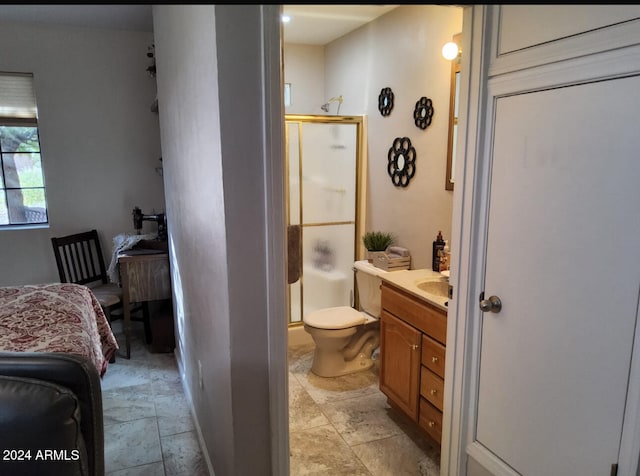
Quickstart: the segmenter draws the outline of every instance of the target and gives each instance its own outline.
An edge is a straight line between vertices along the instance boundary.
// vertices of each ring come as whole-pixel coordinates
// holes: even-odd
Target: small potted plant
[[[373,262],[374,256],[379,253],[383,252],[393,243],[394,239],[392,233],[377,231],[371,231],[365,233],[362,238],[364,245],[367,250],[367,258],[369,262]]]

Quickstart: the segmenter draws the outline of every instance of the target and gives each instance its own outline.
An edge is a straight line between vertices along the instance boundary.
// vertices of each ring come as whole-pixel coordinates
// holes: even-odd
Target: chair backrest
[[[81,284],[87,284],[99,281],[107,284],[108,279],[103,256],[97,231],[95,229],[90,231],[61,237],[52,237],[51,239],[61,282]]]

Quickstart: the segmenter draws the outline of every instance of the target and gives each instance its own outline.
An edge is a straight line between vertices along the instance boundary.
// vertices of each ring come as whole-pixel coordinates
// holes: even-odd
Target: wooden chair
[[[100,304],[110,324],[112,321],[123,317],[122,310],[122,288],[117,284],[109,283],[104,260],[97,231],[95,230],[59,237],[52,237],[51,240],[58,269],[60,282],[80,284],[90,287]],[[144,321],[145,341],[151,343],[151,333],[148,309],[145,302],[132,308],[132,312],[142,310],[142,318],[132,316],[131,320]]]

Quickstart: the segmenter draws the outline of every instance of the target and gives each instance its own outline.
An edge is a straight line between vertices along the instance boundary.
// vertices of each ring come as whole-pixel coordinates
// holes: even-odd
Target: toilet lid
[[[327,329],[343,329],[356,326],[365,323],[367,320],[364,314],[348,306],[342,306],[318,310],[310,313],[303,319],[304,323],[314,328]]]

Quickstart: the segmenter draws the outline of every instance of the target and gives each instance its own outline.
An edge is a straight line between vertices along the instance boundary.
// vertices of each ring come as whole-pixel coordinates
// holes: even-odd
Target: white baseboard
[[[209,475],[210,476],[215,476],[215,474],[203,436],[193,404],[191,393],[186,382],[186,378],[182,360],[178,346],[176,346],[175,353],[179,371],[180,378],[185,396],[193,419],[202,455],[205,461]]]

